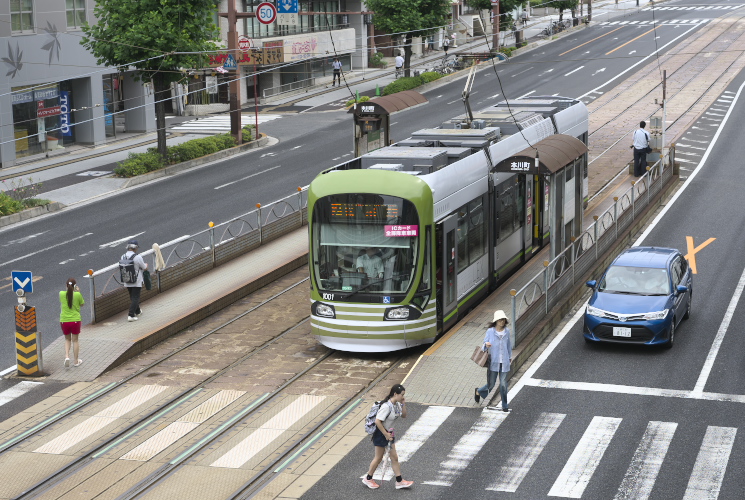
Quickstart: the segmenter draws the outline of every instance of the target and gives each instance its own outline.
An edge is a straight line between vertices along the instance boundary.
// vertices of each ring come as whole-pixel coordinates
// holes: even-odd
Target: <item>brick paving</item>
[[[667,142],[674,143],[717,98],[731,81],[745,66],[745,24],[736,13],[712,21],[659,59],[652,59],[623,82],[588,105],[590,113],[590,147],[589,192],[591,196],[606,186],[631,160],[630,135],[641,120],[660,112],[653,99],[662,99],[661,69],[667,70],[668,107],[667,112]],[[511,315],[510,288],[518,290],[543,270],[543,262],[547,257],[548,249],[544,249],[505,284],[487,298],[451,331],[421,357],[406,379],[407,399],[418,403],[472,407],[478,406],[473,399],[474,388],[485,383],[485,370],[469,360],[473,349],[481,344],[486,326],[495,310],[500,309]],[[612,194],[618,196],[629,188],[631,178],[627,175],[617,180],[603,201],[591,204],[584,216],[586,227],[592,223],[592,215],[601,213],[612,205]]]

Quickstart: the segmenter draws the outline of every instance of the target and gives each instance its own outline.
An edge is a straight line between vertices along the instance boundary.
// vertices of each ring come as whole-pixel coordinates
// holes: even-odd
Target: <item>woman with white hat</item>
[[[510,331],[506,326],[509,322],[503,310],[497,310],[494,314],[493,320],[486,332],[482,348],[483,352],[489,350],[490,358],[487,368],[487,384],[481,387],[476,387],[474,395],[475,400],[478,404],[481,398],[485,398],[494,387],[499,376],[502,410],[506,412],[509,411],[507,399],[508,386],[507,375],[510,370],[510,366],[512,355],[512,349]]]

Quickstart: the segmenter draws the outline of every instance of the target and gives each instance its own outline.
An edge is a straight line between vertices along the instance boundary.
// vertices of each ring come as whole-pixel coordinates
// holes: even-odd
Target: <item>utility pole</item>
[[[587,19],[589,23],[592,19],[592,0],[588,0],[588,7],[587,11],[588,13]]]
[[[241,116],[240,99],[240,66],[236,65],[235,75],[231,73],[231,80],[229,84],[229,98],[230,114],[231,134],[235,139],[238,144],[242,144]],[[235,4],[235,0],[228,0],[228,41],[228,53],[237,59],[238,51],[238,35],[236,30],[237,18]]]
[[[492,0],[491,3],[492,7],[493,23],[493,29],[492,50],[499,50],[499,28],[500,24],[499,7],[499,0]]]
[[[663,168],[665,165],[665,147],[666,143],[665,140],[666,118],[666,70],[663,70],[662,94],[662,122],[661,126],[662,132],[661,156]]]

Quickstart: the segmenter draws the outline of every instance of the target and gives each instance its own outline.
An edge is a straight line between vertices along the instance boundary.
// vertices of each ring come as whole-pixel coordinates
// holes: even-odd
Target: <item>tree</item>
[[[525,0],[499,0],[499,13],[500,17],[499,19],[500,31],[507,31],[511,25],[513,20],[510,15],[518,6],[525,3]],[[493,6],[490,0],[466,0],[468,5],[475,9],[482,10],[492,10]]]
[[[435,32],[438,27],[446,23],[451,10],[450,0],[366,0],[366,4],[369,10],[374,11],[374,21],[377,28],[388,33],[403,33],[404,41],[404,68],[406,77],[410,76],[410,60],[412,51],[413,37],[426,36]]]
[[[200,52],[217,50],[217,45],[213,41],[219,37],[219,33],[212,19],[218,4],[217,0],[97,0],[94,12],[98,22],[94,25],[85,24],[82,29],[86,36],[80,42],[97,57],[98,64],[136,70],[136,78],[142,81],[151,81],[154,89],[158,152],[165,158],[166,152],[165,114],[164,100],[168,98],[169,83],[181,77],[180,69],[202,67],[206,57],[201,54],[175,54],[171,52]]]
[[[554,3],[553,6],[559,10],[559,21],[562,21],[563,17],[563,12],[568,9],[571,13],[573,18],[576,17],[575,14],[577,7],[579,4],[579,0],[561,0]]]

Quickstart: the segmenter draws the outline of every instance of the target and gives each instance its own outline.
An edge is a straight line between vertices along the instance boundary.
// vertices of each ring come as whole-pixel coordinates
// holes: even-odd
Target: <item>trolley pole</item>
[[[666,126],[666,70],[663,70],[663,74],[662,91],[663,92],[662,99],[662,134],[661,155],[661,159],[662,167],[664,168],[666,164],[665,157],[665,149],[666,141],[665,143],[666,136],[665,132]]]

